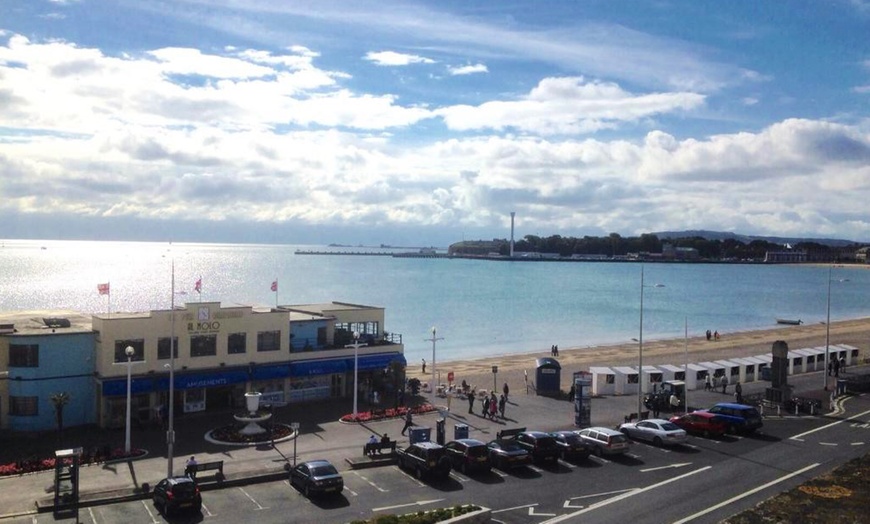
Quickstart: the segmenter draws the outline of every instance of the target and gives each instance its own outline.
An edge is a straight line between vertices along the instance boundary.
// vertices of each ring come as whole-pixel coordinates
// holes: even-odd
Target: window
[[[171,337],[162,337],[158,339],[158,360],[166,360],[170,359],[170,353],[173,341],[174,341],[174,351],[173,358],[178,358],[178,337],[169,338]]]
[[[144,361],[144,339],[133,339],[129,340],[116,340],[114,350],[114,362],[127,362],[126,349],[128,347],[134,347],[134,353],[131,361]]]
[[[191,357],[212,356],[216,356],[217,339],[217,335],[198,335],[190,337],[190,353]]]
[[[39,367],[39,346],[35,344],[28,345],[10,344],[9,349],[9,367]]]
[[[34,396],[23,397],[21,396],[11,396],[9,399],[9,415],[16,416],[38,416],[38,397]]]
[[[611,374],[606,374],[605,377],[605,383],[608,384],[615,384],[615,375]]]
[[[327,331],[325,327],[319,327],[317,330],[317,342],[318,346],[325,346],[327,343]]]
[[[232,333],[228,335],[228,354],[241,354],[246,353],[246,333],[242,332],[243,333]]]
[[[258,332],[257,337],[257,352],[272,351],[278,351],[280,348],[280,331],[267,331],[265,332]]]

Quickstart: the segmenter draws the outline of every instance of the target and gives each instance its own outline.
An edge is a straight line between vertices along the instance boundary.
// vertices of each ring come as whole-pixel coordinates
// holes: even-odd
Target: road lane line
[[[214,514],[210,512],[210,511],[204,503],[202,505],[202,509],[205,510],[206,516],[207,517],[211,517],[215,516]]]
[[[868,414],[870,414],[870,410],[869,410],[862,413],[860,413],[846,419],[840,420],[812,430],[790,437],[791,440],[801,440],[801,437],[829,428],[842,423],[851,421]]]
[[[432,500],[418,501],[415,502],[397,505],[377,508],[372,508],[372,512],[392,510],[405,507],[414,506],[419,506],[428,505],[444,501],[446,499],[436,499]]]
[[[779,483],[806,472],[820,465],[820,463],[815,463],[806,467],[757,487],[740,495],[738,495],[720,503],[677,521],[672,524],[682,524],[717,510],[734,502]]]
[[[712,469],[712,466],[706,466],[697,470],[689,472],[643,488],[639,488],[615,497],[598,502],[575,512],[559,516],[555,518],[544,521],[540,524],[553,524],[571,519],[577,516],[594,510],[599,508],[628,498],[645,492],[671,483],[708,470]]]
[[[88,512],[94,524],[97,524],[97,521],[93,511],[91,507],[88,507]],[[33,522],[35,523],[37,522],[35,516]],[[152,520],[154,520],[153,518],[152,516]]]

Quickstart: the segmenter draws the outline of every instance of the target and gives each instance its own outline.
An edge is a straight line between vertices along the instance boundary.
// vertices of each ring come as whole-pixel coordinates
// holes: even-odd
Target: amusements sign
[[[583,428],[591,426],[591,397],[592,375],[590,372],[584,372],[582,371],[573,373],[575,394],[574,396],[575,426]]]

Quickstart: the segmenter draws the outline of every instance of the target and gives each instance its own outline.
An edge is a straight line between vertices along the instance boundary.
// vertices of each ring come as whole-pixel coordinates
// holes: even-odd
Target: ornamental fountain
[[[238,424],[221,427],[208,431],[204,437],[206,441],[214,444],[238,446],[249,446],[261,444],[276,443],[285,441],[295,437],[297,432],[288,425],[272,421],[266,429],[260,424],[271,421],[273,415],[270,411],[260,411],[261,392],[249,392],[244,394],[246,411],[232,415],[234,419]],[[243,427],[237,427],[243,423]]]

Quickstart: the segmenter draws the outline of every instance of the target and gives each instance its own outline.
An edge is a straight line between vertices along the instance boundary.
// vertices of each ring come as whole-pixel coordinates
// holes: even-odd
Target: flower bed
[[[273,439],[277,441],[293,434],[293,429],[288,425],[276,423],[272,427],[272,434],[268,431],[262,433],[251,435],[246,435],[239,433],[239,427],[235,425],[228,425],[212,430],[208,435],[215,440],[235,444],[239,444],[250,443],[250,444],[271,442]]]
[[[5,464],[0,464],[0,476],[7,476],[51,470],[55,468],[55,457],[50,458],[31,458]],[[126,454],[123,448],[116,448],[112,449],[104,448],[88,454],[83,454],[81,458],[81,465],[97,464],[107,462],[138,458],[147,454],[146,450],[136,449],[131,449],[130,453]]]
[[[376,410],[363,412],[359,412],[356,418],[351,414],[344,415],[338,420],[345,423],[357,423],[377,421],[404,417],[409,410],[414,414],[422,414],[431,412],[437,409],[429,403],[409,408],[408,407],[390,408],[382,410]]]

